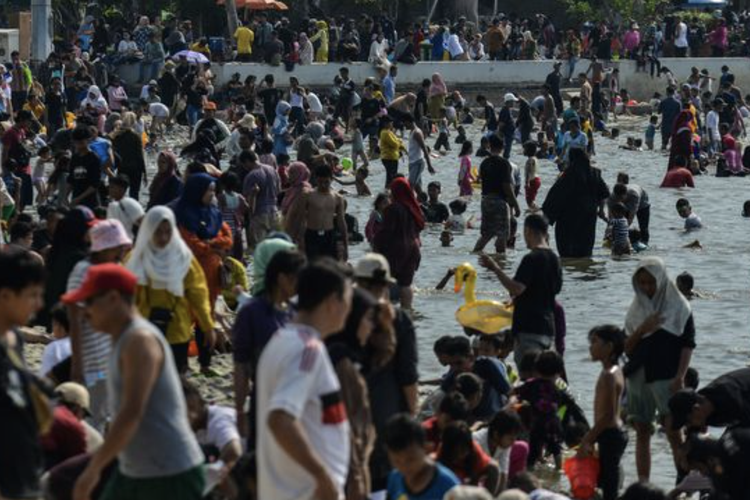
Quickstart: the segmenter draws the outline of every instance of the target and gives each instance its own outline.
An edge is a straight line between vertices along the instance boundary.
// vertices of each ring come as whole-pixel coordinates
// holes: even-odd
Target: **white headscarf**
[[[184,296],[184,278],[188,274],[193,258],[193,254],[178,232],[174,212],[165,206],[155,206],[147,212],[141,224],[136,242],[130,258],[127,264],[127,268],[136,275],[139,285],[149,286],[154,289],[166,290],[175,296],[180,297]],[[153,236],[159,225],[164,221],[168,221],[172,229],[172,236],[168,244],[164,248],[158,249],[153,242]]]
[[[664,321],[661,328],[671,334],[677,336],[681,336],[692,313],[690,303],[681,293],[675,283],[667,276],[666,267],[662,259],[655,257],[649,257],[641,260],[633,276],[633,287],[635,291],[635,297],[626,316],[625,327],[628,334],[632,334],[651,314],[658,313],[663,317]],[[643,269],[656,279],[656,292],[651,299],[639,289],[636,283],[636,274]]]
[[[108,109],[107,101],[102,95],[102,93],[98,86],[93,85],[88,88],[86,99],[85,97],[81,103],[81,107],[84,108],[90,103],[94,108]]]

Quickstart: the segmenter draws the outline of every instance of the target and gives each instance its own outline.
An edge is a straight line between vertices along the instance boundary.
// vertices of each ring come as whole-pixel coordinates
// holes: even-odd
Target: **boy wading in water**
[[[343,253],[341,257],[345,262],[348,258],[348,243],[347,228],[345,220],[345,202],[342,196],[331,190],[333,175],[332,169],[328,166],[321,166],[315,171],[316,189],[303,195],[301,210],[299,216],[304,217],[306,230],[304,236],[304,250],[309,260],[322,256],[328,256],[335,259],[339,259],[337,247],[337,235],[341,236],[343,243]]]
[[[590,353],[593,361],[602,363],[602,370],[596,384],[594,404],[594,425],[584,437],[578,452],[579,456],[592,455],[594,444],[598,445],[600,468],[599,485],[602,491],[602,500],[615,500],[618,496],[618,491],[620,480],[620,462],[628,441],[627,433],[620,418],[621,410],[620,403],[625,384],[624,376],[619,365],[619,360],[624,351],[626,335],[622,329],[610,324],[593,328],[589,333]]]

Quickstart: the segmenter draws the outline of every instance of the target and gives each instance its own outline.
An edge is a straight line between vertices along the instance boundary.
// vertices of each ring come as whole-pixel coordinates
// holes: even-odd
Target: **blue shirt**
[[[103,168],[110,158],[110,152],[111,144],[108,140],[98,137],[90,142],[89,147],[92,152],[97,156]]]
[[[454,473],[439,463],[436,463],[435,475],[426,488],[420,492],[410,492],[407,487],[403,476],[399,471],[393,470],[389,475],[387,489],[387,500],[431,500],[442,499],[444,495],[454,487],[461,484]]]
[[[646,130],[645,136],[647,140],[652,140],[655,138],[656,132],[656,126],[653,124],[649,124]]]

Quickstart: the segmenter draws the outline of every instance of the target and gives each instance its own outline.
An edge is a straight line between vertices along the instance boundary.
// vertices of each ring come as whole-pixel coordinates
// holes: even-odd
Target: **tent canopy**
[[[273,0],[236,0],[236,8],[246,8],[252,10],[274,10],[283,11],[288,10],[288,6],[281,1]],[[223,5],[226,0],[217,0],[217,5]]]
[[[686,0],[680,4],[679,7],[684,8],[712,8],[719,9],[724,7],[728,4],[728,0]]]

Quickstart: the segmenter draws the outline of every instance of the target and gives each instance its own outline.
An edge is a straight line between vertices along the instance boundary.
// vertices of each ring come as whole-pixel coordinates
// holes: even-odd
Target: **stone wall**
[[[553,61],[500,61],[496,62],[422,62],[415,65],[400,65],[397,83],[399,89],[418,87],[422,80],[437,72],[441,74],[450,88],[483,92],[503,90],[521,91],[525,94],[542,86],[548,73],[552,71]],[[244,63],[213,64],[212,69],[217,76],[217,86],[221,86],[229,80],[234,73],[239,73],[242,81],[249,75],[255,75],[260,82],[267,74],[273,75],[277,85],[282,88],[288,86],[289,76],[296,76],[304,86],[319,88],[329,88],[342,64],[317,64],[295,67],[293,72],[287,72],[283,66],[275,67],[262,64]],[[750,60],[745,58],[665,58],[660,61],[672,70],[679,82],[685,81],[693,66],[708,70],[712,76],[718,77],[722,66],[727,64],[735,75],[740,88],[750,83]],[[632,61],[618,61],[609,66],[620,68],[620,86],[630,92],[632,97],[639,100],[647,100],[656,92],[664,92],[666,85],[665,78],[651,78],[649,73],[636,72],[636,64]],[[351,78],[360,85],[366,78],[376,76],[376,70],[368,63],[347,64]],[[138,76],[137,66],[122,66],[118,72],[125,81],[133,84]],[[588,60],[578,62],[575,72],[584,71],[588,66]],[[563,73],[567,73],[567,64],[563,65]]]

